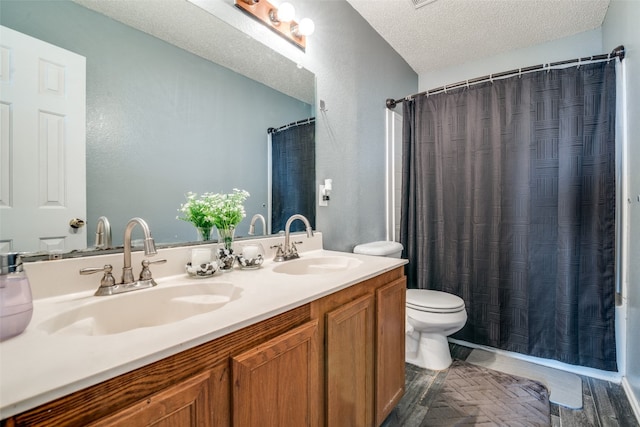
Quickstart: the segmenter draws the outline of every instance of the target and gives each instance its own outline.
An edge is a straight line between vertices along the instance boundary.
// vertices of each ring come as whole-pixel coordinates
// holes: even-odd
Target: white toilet
[[[431,290],[417,289],[408,289],[406,295],[407,327],[405,360],[409,363],[431,370],[442,370],[448,368],[452,362],[447,337],[458,331],[465,325],[467,318],[464,301],[458,296],[444,292]]]
[[[458,331],[465,325],[467,318],[464,301],[458,296],[444,292],[431,290],[417,289],[408,289],[406,295],[406,351],[405,358],[407,362],[423,368],[434,370],[442,370],[448,368],[452,362],[448,344],[447,337]],[[354,248],[354,253],[400,258],[403,248],[400,243],[388,241],[378,241],[359,245]]]

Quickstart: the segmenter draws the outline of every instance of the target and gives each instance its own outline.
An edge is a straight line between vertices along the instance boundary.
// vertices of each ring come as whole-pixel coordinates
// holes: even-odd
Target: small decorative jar
[[[211,249],[203,248],[194,248],[191,252],[191,261],[186,264],[186,271],[189,276],[196,278],[203,278],[212,276],[218,270],[219,266],[217,260],[213,259]]]
[[[265,253],[263,246],[259,243],[248,243],[241,245],[239,254],[237,256],[238,263],[242,269],[256,269],[260,267],[264,261]]]

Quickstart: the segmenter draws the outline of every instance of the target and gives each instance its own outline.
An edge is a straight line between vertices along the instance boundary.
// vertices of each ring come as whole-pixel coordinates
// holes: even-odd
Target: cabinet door
[[[318,419],[318,397],[320,390],[318,379],[318,320],[302,325],[232,359],[233,393],[233,425],[239,427],[247,427],[316,426]]]
[[[376,292],[376,337],[376,425],[381,425],[385,419],[403,396],[405,389],[405,322],[406,278],[402,278],[380,288]]]
[[[331,427],[336,426],[371,426],[373,421],[373,389],[374,311],[374,304],[373,295],[365,295],[326,314],[326,357],[327,425]]]
[[[207,427],[212,426],[212,419],[210,401],[210,374],[201,374],[177,384],[162,392],[156,394],[124,410],[117,412],[90,425],[94,427],[99,426],[133,426],[182,427],[187,426]]]

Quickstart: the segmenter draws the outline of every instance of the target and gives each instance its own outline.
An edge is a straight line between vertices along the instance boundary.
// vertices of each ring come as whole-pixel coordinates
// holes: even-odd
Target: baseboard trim
[[[631,406],[637,421],[640,425],[640,402],[633,392],[633,390],[627,378],[628,377],[623,377],[622,382],[622,386],[624,390],[628,400]]]
[[[475,344],[460,340],[449,338],[450,342],[472,348],[476,348],[504,355],[548,367],[557,369],[576,374],[612,382],[620,384],[623,377],[619,372],[613,372],[580,366],[568,364],[554,360],[530,356],[482,345]]]

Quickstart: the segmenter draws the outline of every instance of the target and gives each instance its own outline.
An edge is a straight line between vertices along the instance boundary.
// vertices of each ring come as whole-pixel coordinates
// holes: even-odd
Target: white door
[[[0,252],[17,251],[41,251],[82,249],[86,247],[86,227],[74,228],[69,225],[72,218],[85,220],[86,212],[85,152],[86,62],[84,57],[7,28],[0,26]]]

